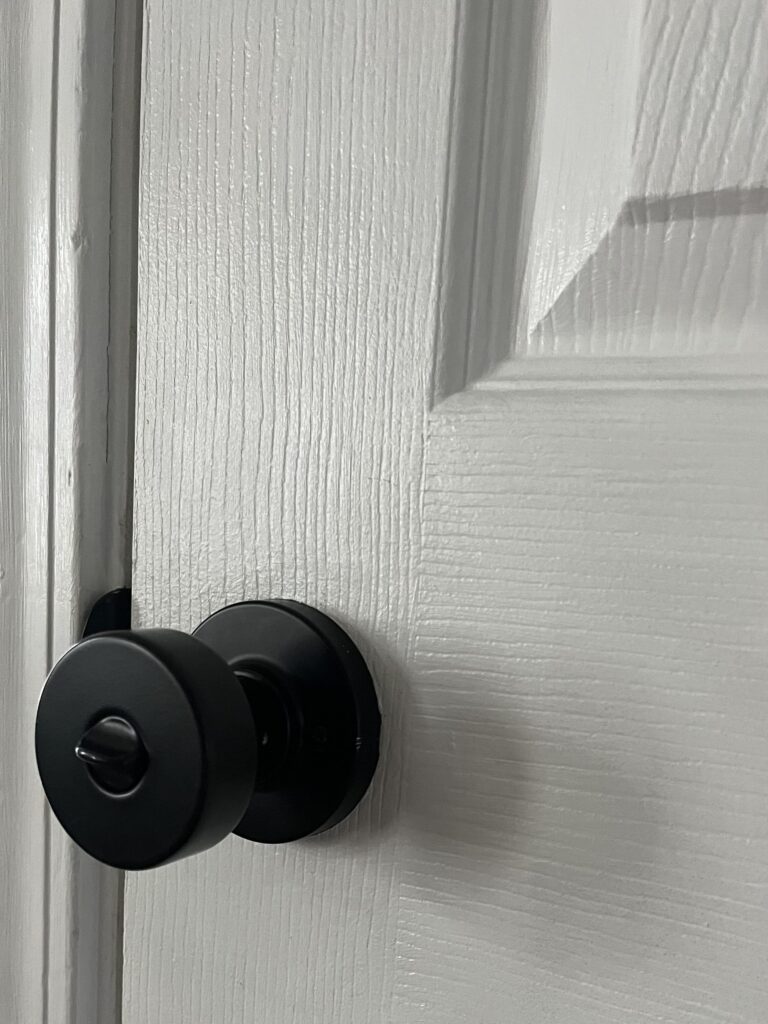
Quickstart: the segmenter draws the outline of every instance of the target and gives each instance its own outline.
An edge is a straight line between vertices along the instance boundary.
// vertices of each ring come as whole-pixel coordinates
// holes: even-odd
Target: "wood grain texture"
[[[538,100],[541,141],[524,297],[528,312],[517,325],[516,357],[734,355],[765,353],[768,208],[766,185],[768,150],[768,10],[762,0],[648,0],[625,5],[613,5],[610,18],[591,5],[589,18],[576,6],[557,1],[550,6]]]
[[[359,812],[333,835],[283,848],[258,847],[233,837],[205,855],[146,875],[128,877],[126,894],[125,1024],[230,1024],[239,1020],[377,1022],[387,1017],[394,984],[397,899],[396,809],[399,801],[403,690],[415,586],[424,423],[430,397],[455,21],[444,1],[390,4],[389,0],[196,4],[151,0],[145,24],[134,585],[138,622],[191,628],[213,609],[246,597],[294,597],[318,604],[347,626],[371,661],[384,709],[383,767]]]
[[[650,201],[643,199],[626,202],[616,222],[564,289],[545,317],[532,329],[525,354],[538,357],[643,357],[672,358],[683,355],[745,357],[768,354],[768,189],[724,191]]]
[[[637,95],[631,193],[636,196],[692,195],[725,190],[751,190],[768,185],[768,9],[762,0],[646,0]]]
[[[4,4],[0,8],[0,230],[4,242],[0,248],[0,549],[0,885],[3,926],[0,930],[0,1003],[7,1019],[43,1024],[45,1009],[47,844],[45,803],[37,781],[31,740],[37,694],[47,671],[48,539],[48,419],[43,413],[48,403],[49,274],[50,102],[51,91],[50,64],[53,34],[52,5],[34,4],[25,7]]]
[[[125,200],[111,191],[112,77],[122,61],[113,59],[115,5],[79,0],[36,2],[0,10],[0,81],[8,86],[0,96],[0,226],[5,241],[0,259],[0,345],[2,401],[0,408],[0,622],[2,771],[0,775],[0,879],[4,925],[0,939],[0,998],[4,1019],[32,1024],[110,1024],[119,1017],[120,877],[77,852],[47,810],[33,759],[34,716],[39,692],[52,661],[80,636],[86,611],[97,594],[126,581],[131,403],[129,333],[110,329],[110,305],[130,284],[130,273],[110,282],[112,245],[126,245],[125,235],[110,228],[110,211]]]
[[[599,395],[516,391],[457,395],[432,414],[422,515],[424,526],[404,805],[406,846],[400,895],[396,1021],[501,1024],[508,1022],[640,1022],[756,1024],[768,1015],[765,945],[768,934],[768,631],[765,614],[768,585],[768,410],[764,394],[601,391]]]

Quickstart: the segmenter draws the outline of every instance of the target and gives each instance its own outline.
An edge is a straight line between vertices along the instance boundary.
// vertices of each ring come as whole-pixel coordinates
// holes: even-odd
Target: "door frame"
[[[66,837],[44,800],[32,753],[35,708],[42,683],[53,662],[79,637],[90,604],[104,591],[130,583],[139,103],[142,13],[140,0],[33,0],[8,13],[17,88],[3,128],[9,217],[22,244],[0,267],[9,293],[24,296],[18,308],[8,309],[8,359],[21,369],[13,386],[20,412],[9,414],[8,431],[17,437],[18,458],[9,456],[3,498],[11,523],[17,515],[18,572],[10,598],[19,610],[6,618],[16,690],[9,698],[20,711],[16,721],[3,722],[1,736],[14,773],[10,813],[19,823],[17,853],[5,863],[9,891],[20,892],[18,920],[8,924],[22,932],[18,956],[2,966],[10,991],[1,995],[31,1024],[117,1024],[121,1016],[122,875],[89,859]]]

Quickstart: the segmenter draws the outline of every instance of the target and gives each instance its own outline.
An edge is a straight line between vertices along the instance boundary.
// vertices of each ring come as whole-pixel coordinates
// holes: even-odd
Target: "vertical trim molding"
[[[53,230],[55,327],[52,361],[52,511],[53,537],[51,623],[53,659],[79,637],[88,607],[101,592],[130,582],[130,513],[132,492],[133,383],[135,338],[137,172],[141,6],[137,0],[104,3],[97,0],[60,0],[55,117],[55,165]],[[48,970],[49,1020],[78,1024],[118,1024],[121,1016],[122,876],[81,854],[52,820],[49,832],[50,884]]]
[[[0,843],[0,889],[8,939],[0,940],[0,1000],[6,1019],[38,1024],[119,1024],[121,1007],[122,877],[76,851],[46,806],[34,764],[33,733],[37,697],[51,663],[79,637],[88,607],[101,591],[130,582],[130,555],[136,269],[136,217],[141,3],[137,0],[32,0],[0,9],[0,80],[11,83],[0,99],[0,227],[6,244],[0,256],[0,635],[4,684],[0,696],[0,725],[3,754],[0,793],[6,836]]]

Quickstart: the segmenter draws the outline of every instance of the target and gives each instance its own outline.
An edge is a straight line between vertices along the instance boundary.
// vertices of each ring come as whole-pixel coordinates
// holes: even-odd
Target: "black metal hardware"
[[[123,587],[111,591],[101,596],[94,604],[89,613],[82,635],[84,639],[95,634],[110,631],[131,629],[131,588]]]
[[[228,606],[205,620],[191,636],[172,629],[115,629],[130,623],[130,591],[115,591],[98,601],[86,625],[86,638],[69,650],[51,671],[39,701],[35,738],[38,769],[52,809],[72,838],[95,858],[120,868],[139,869],[159,865],[212,846],[231,832],[263,844],[287,842],[326,830],[345,818],[365,793],[378,761],[380,716],[372,681],[362,656],[346,633],[322,612],[294,601],[249,602]]]

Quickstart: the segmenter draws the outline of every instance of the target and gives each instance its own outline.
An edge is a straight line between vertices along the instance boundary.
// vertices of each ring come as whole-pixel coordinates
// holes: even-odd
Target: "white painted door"
[[[382,766],[364,805],[335,833],[286,847],[259,847],[231,837],[210,853],[126,880],[124,1024],[433,1024],[763,1023],[768,1017],[768,289],[768,12],[762,0],[565,0],[510,2],[411,0],[148,0],[144,32],[134,590],[139,623],[191,628],[216,607],[248,597],[292,597],[318,604],[353,633],[373,667],[386,721]]]

